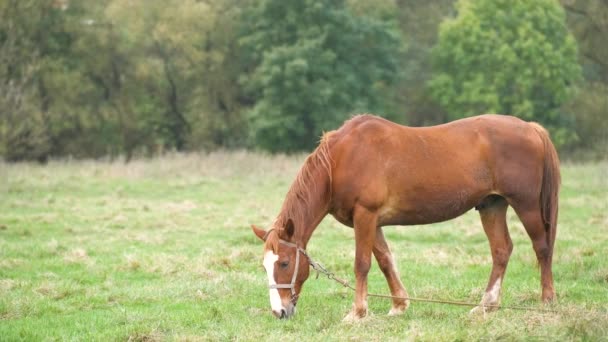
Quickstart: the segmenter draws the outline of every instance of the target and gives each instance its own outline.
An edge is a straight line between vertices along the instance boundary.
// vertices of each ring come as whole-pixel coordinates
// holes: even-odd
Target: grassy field
[[[328,279],[311,277],[305,286],[294,319],[279,322],[271,314],[259,240],[252,234],[248,224],[268,225],[277,213],[286,192],[304,157],[267,156],[242,152],[201,155],[172,155],[150,160],[137,160],[130,163],[94,161],[60,161],[43,166],[34,164],[0,164],[0,340],[154,341],[159,340],[378,340],[607,340],[608,332],[608,163],[563,165],[563,184],[554,271],[559,302],[553,307],[558,313],[545,313],[502,310],[482,316],[470,316],[466,307],[413,303],[405,315],[388,318],[389,300],[370,298],[370,317],[357,324],[340,322],[350,309],[354,295]],[[477,302],[481,297],[491,266],[489,248],[476,212],[472,211],[455,220],[430,226],[386,227],[385,232],[394,253],[404,284],[412,296]],[[521,224],[510,210],[509,217],[511,235],[515,246],[503,287],[503,304],[541,307],[539,275],[530,241]],[[310,240],[309,254],[341,277],[353,280],[354,238],[352,230],[327,217]],[[375,264],[370,273],[370,292],[388,293],[386,282]]]

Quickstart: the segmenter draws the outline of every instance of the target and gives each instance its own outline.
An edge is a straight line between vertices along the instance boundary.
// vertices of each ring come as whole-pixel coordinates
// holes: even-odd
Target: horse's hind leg
[[[552,302],[555,298],[555,293],[553,284],[552,267],[552,262],[553,246],[549,243],[548,234],[543,222],[540,209],[537,201],[530,201],[529,205],[525,206],[518,203],[514,203],[513,207],[524,226],[527,233],[532,241],[533,246],[540,268],[541,274],[542,300],[545,302]]]
[[[373,253],[377,261],[380,268],[385,276],[389,286],[392,296],[395,297],[407,298],[408,295],[399,277],[399,274],[396,268],[392,254],[385,239],[382,228],[378,226],[376,233],[376,239],[373,249]],[[389,315],[397,315],[402,313],[409,307],[409,300],[392,298],[393,304],[391,310],[389,311]]]
[[[497,307],[486,307],[487,305],[494,306],[500,304],[500,294],[501,286],[513,246],[508,230],[506,222],[506,212],[508,207],[508,203],[504,198],[497,196],[489,196],[477,207],[479,211],[484,230],[488,238],[492,255],[493,265],[488,284],[479,306],[475,307],[471,312],[473,313],[481,311],[494,310]]]

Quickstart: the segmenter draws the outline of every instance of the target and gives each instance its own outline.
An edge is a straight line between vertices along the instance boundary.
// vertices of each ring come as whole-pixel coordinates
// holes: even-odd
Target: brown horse
[[[268,231],[252,226],[255,234],[264,241],[264,266],[268,276],[272,311],[278,318],[287,318],[295,313],[295,306],[303,284],[309,275],[308,259],[305,250],[312,233],[326,215],[331,214],[341,223],[354,228],[356,247],[354,268],[356,279],[356,293],[352,310],[344,319],[358,319],[367,315],[367,279],[372,252],[386,278],[392,295],[398,297],[407,297],[407,292],[401,282],[382,229],[386,225],[421,225],[452,219],[473,208],[479,211],[483,227],[489,241],[493,263],[488,283],[480,305],[472,311],[499,303],[501,285],[512,249],[512,244],[506,224],[506,212],[509,205],[515,210],[530,238],[540,266],[543,302],[555,300],[551,267],[556,230],[560,176],[558,156],[546,130],[536,123],[529,123],[511,116],[487,115],[468,118],[437,126],[420,128],[405,127],[371,115],[359,115],[345,122],[340,129],[325,134],[317,148],[306,160],[287,194],[280,212]],[[410,305],[408,300],[394,299],[389,314],[401,314]]]

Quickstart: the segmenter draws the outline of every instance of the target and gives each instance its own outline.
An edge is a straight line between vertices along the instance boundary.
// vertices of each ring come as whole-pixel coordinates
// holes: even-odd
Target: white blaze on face
[[[278,259],[278,255],[273,253],[273,251],[269,250],[265,252],[264,258],[263,265],[266,270],[268,278],[269,285],[273,285],[277,283],[274,278],[274,264]],[[270,302],[272,310],[276,312],[281,312],[282,308],[282,302],[279,294],[277,289],[269,289]]]

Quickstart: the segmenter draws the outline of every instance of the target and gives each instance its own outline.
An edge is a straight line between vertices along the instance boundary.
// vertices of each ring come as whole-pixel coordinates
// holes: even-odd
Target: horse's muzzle
[[[295,305],[291,303],[286,307],[282,307],[280,311],[274,310],[273,311],[273,315],[278,318],[281,319],[287,319],[294,315],[296,310],[295,309]]]

